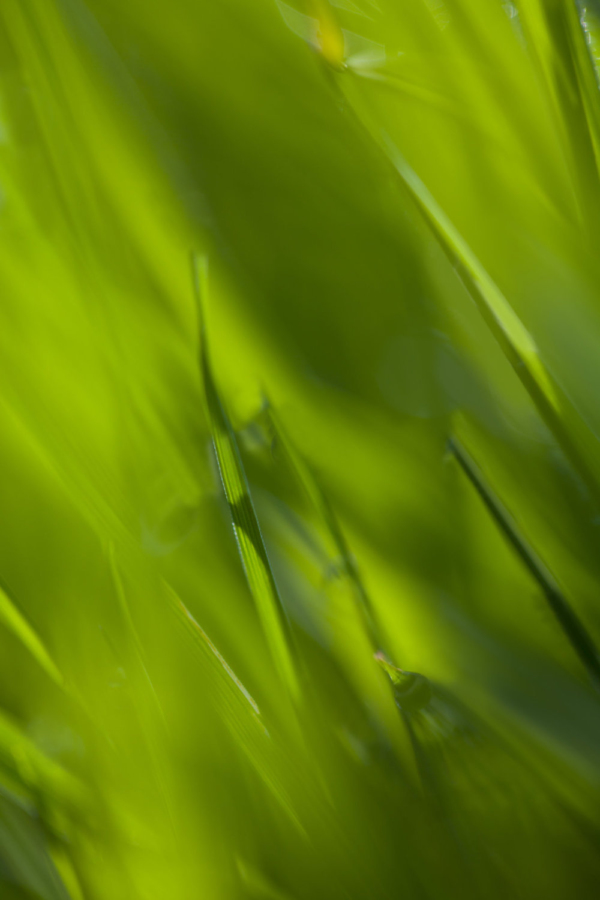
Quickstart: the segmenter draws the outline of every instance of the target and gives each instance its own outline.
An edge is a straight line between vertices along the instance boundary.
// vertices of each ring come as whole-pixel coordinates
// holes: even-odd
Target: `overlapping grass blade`
[[[339,78],[336,82],[360,128],[366,132],[384,154],[412,197],[442,249],[473,299],[490,329],[562,450],[585,483],[596,505],[600,509],[600,486],[597,473],[591,461],[595,442],[588,427],[543,362],[536,342],[511,305],[463,236],[380,123],[376,120],[359,87],[359,78],[350,73]],[[583,221],[590,235],[596,232],[590,229],[600,212],[600,188],[588,125],[582,108],[577,112],[563,95],[566,89],[563,83],[566,74],[554,94],[559,113],[563,115],[565,139],[571,141],[575,156],[570,160],[573,177],[582,179],[580,197],[585,206]],[[591,129],[600,110],[598,98],[590,92],[590,80],[594,73],[578,59],[581,76],[587,90]],[[538,0],[532,0],[530,13],[540,42],[545,47],[543,36],[555,23],[545,21],[545,16],[538,8]],[[562,35],[558,43],[549,41],[554,55],[562,50],[561,66],[567,69],[569,78],[575,78],[570,52]],[[579,131],[583,120],[584,138],[580,141],[573,139],[570,117],[575,117]],[[578,22],[571,23],[572,43],[577,45],[579,56],[588,49],[579,47],[580,34],[575,38],[573,29],[582,28]],[[576,80],[574,87],[580,107],[579,87]],[[589,153],[584,153],[579,144],[589,145]],[[550,78],[551,60],[546,64]],[[566,28],[566,18],[561,15],[561,21]]]
[[[442,248],[456,270],[543,419],[573,467],[585,483],[597,507],[600,507],[600,489],[597,478],[581,448],[581,440],[592,440],[591,434],[543,363],[537,344],[492,278],[418,176],[385,134],[383,143],[396,170],[416,201]]]
[[[589,61],[583,59],[586,51],[576,0],[561,0],[557,3],[547,3],[542,0],[519,0],[518,8],[529,50],[536,62],[553,110],[559,136],[562,142],[581,216],[582,224],[590,236],[597,230],[600,219],[600,186],[595,150],[597,150],[599,101],[590,89]]]
[[[566,2],[564,6],[565,28],[568,38],[580,94],[595,155],[597,168],[600,160],[600,103],[598,78],[583,24],[579,7],[577,2]]]
[[[311,468],[289,437],[277,413],[266,397],[262,413],[275,444],[275,450],[281,452],[317,513],[338,557],[336,561],[350,582],[359,616],[375,660],[379,668],[386,676],[385,681],[390,686],[396,708],[410,740],[418,771],[424,784],[424,770],[421,764],[421,757],[424,752],[410,724],[408,712],[401,699],[404,683],[408,679],[411,684],[414,679],[425,686],[425,705],[432,695],[428,680],[423,676],[412,673],[406,673],[391,663],[392,654],[379,623],[371,600],[363,581],[355,558],[346,539],[337,516],[327,496]]]
[[[223,487],[231,515],[234,532],[247,581],[258,611],[268,644],[279,675],[294,701],[300,699],[300,687],[290,624],[280,597],[261,532],[235,434],[218,392],[212,373],[207,337],[204,306],[208,284],[207,259],[193,256],[193,273],[200,320],[200,353],[205,395],[213,443]]]
[[[479,496],[500,530],[541,589],[551,610],[586,670],[594,687],[600,691],[600,658],[593,639],[561,590],[555,578],[519,530],[516,523],[500,501],[486,483],[476,464],[457,438],[451,438],[449,445],[458,463]]]
[[[327,496],[320,485],[315,474],[289,438],[279,416],[269,401],[265,398],[263,413],[275,443],[276,450],[280,451],[317,513],[330,538],[337,555],[336,562],[350,581],[365,628],[375,651],[384,649],[384,640],[377,622],[372,602],[361,577],[355,558],[350,549],[336,514]]]

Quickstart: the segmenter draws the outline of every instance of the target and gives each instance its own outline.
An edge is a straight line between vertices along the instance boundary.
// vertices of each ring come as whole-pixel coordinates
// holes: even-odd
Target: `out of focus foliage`
[[[600,639],[600,254],[600,128],[598,7],[565,0],[217,0],[3,0],[0,9],[0,895],[3,900],[99,900],[473,898],[589,898],[600,878],[600,711],[596,641]]]

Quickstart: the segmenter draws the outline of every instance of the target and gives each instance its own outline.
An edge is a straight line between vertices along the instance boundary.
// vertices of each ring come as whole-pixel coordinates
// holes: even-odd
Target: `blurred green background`
[[[571,0],[290,0],[127,0],[4,0],[0,9],[0,587],[0,897],[57,900],[437,898],[589,898],[600,877],[600,704],[597,692],[600,552],[600,260],[600,102],[596,69],[600,7]],[[427,680],[418,702],[408,703],[392,680],[400,667]],[[200,308],[194,298],[193,253],[209,265]],[[391,669],[372,658],[383,649]],[[283,657],[295,675],[282,678]]]

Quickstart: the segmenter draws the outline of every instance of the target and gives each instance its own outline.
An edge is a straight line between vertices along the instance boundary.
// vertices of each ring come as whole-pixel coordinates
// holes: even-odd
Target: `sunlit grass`
[[[598,881],[600,708],[598,699],[600,464],[600,355],[598,7],[564,0],[447,0],[320,2],[4,0],[0,10],[1,374],[0,707],[0,897],[56,900],[189,900],[193,898],[588,898]]]

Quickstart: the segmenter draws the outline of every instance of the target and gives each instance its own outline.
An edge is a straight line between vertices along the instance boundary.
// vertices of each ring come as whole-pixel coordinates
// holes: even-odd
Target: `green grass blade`
[[[149,751],[156,780],[163,798],[166,810],[170,819],[174,833],[176,833],[175,821],[170,793],[159,741],[154,729],[153,718],[158,722],[162,733],[168,734],[168,727],[164,711],[149,670],[143,645],[134,621],[117,561],[114,543],[109,541],[108,548],[109,564],[120,608],[133,644],[138,665],[142,674],[145,692],[150,702],[139,705],[138,717]]]
[[[236,438],[228,416],[222,403],[213,376],[210,361],[203,304],[207,295],[207,260],[194,258],[194,280],[200,316],[200,340],[201,362],[205,394],[212,437],[222,483],[229,508],[239,552],[249,587],[257,608],[271,653],[280,677],[294,700],[299,701],[300,690],[290,625],[278,591],[261,532]]]
[[[485,482],[476,464],[457,439],[452,438],[450,442],[451,449],[458,463],[502,533],[541,589],[551,610],[580,660],[586,669],[594,687],[600,691],[600,659],[595,643],[584,625],[565,597],[553,575],[521,533],[512,517]]]
[[[4,589],[0,585],[0,620],[21,642],[53,681],[59,686],[64,688],[64,678],[52,658],[39,636],[13,602]]]
[[[208,675],[216,708],[224,720],[236,744],[243,752],[296,828],[304,832],[285,785],[284,764],[272,739],[263,722],[259,708],[256,702],[170,584],[162,581],[168,603],[184,630],[192,640],[199,653],[199,657]]]
[[[598,78],[580,15],[578,3],[566,1],[564,7],[567,33],[580,94],[594,151],[597,169],[600,159],[600,98]]]
[[[186,631],[191,637],[204,656],[208,655],[209,659],[213,658],[218,664],[223,672],[243,697],[252,710],[255,716],[260,716],[260,711],[258,705],[220,653],[216,647],[171,586],[167,583],[163,582],[169,605]],[[226,682],[221,692],[228,695],[230,694],[229,686]],[[229,698],[225,706],[230,707],[232,702]]]
[[[166,730],[166,720],[163,709],[148,668],[144,648],[134,621],[117,561],[116,552],[114,543],[110,540],[108,547],[109,564],[120,609],[133,644],[138,663],[143,674],[145,683],[148,689],[150,698],[159,718]]]
[[[0,710],[0,764],[22,785],[30,792],[33,798],[40,797],[48,799],[52,803],[58,803],[63,810],[79,813],[85,809],[86,795],[84,787],[77,779],[57,762],[44,754],[36,745],[10,717]]]
[[[53,859],[52,849],[40,824],[23,810],[0,797],[0,859],[2,859],[2,869],[0,873],[0,896],[5,900],[26,900],[31,897],[40,900],[77,900],[77,896],[68,889]]]
[[[455,268],[502,349],[534,403],[539,413],[568,459],[585,483],[597,506],[600,506],[600,487],[576,436],[580,434],[592,439],[588,429],[545,367],[535,341],[500,290],[461,235],[418,176],[407,163],[390,140],[386,136],[385,145],[396,170],[413,196],[445,253]]]
[[[267,399],[263,412],[269,429],[275,442],[275,447],[280,450],[286,461],[317,513],[335,549],[342,571],[350,581],[365,628],[375,651],[385,649],[380,627],[377,623],[371,599],[362,580],[355,558],[351,551],[334,510],[311,468],[293,444],[281,422],[279,416]]]
[[[407,727],[406,712],[402,704],[399,682],[404,678],[416,679],[426,684],[427,702],[430,696],[429,682],[424,677],[413,673],[405,673],[389,662],[393,655],[388,646],[377,619],[372,602],[361,577],[359,569],[336,514],[327,496],[309,465],[290,439],[277,413],[266,397],[263,409],[268,428],[275,443],[275,449],[280,451],[315,509],[329,537],[341,563],[341,568],[351,584],[357,610],[376,663],[386,675],[386,681],[391,686],[396,708],[400,711],[401,719],[408,733],[418,769],[419,762],[415,749],[416,736]]]
[[[571,179],[579,207],[582,225],[590,236],[597,230],[600,212],[600,185],[594,149],[596,141],[594,117],[591,104],[597,107],[598,101],[588,93],[589,83],[582,67],[581,42],[583,38],[576,0],[560,0],[556,3],[548,3],[543,0],[519,0],[520,18],[531,54],[535,60],[554,113],[557,133],[561,140]],[[581,80],[584,75],[587,86]]]

